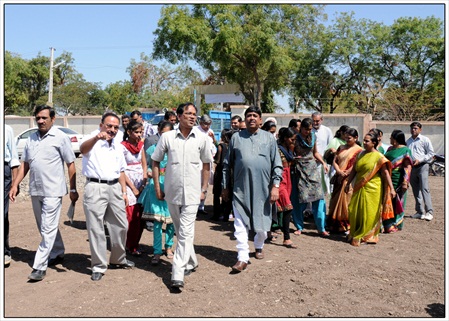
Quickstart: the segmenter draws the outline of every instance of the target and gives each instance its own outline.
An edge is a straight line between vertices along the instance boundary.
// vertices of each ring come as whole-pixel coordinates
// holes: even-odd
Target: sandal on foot
[[[283,247],[284,246],[287,248],[293,249],[297,249],[298,247],[292,243],[283,243]]]
[[[140,257],[142,254],[143,253],[139,250],[135,250],[137,251],[134,251],[130,254],[133,256]]]
[[[174,255],[173,251],[169,248],[170,249],[166,249],[166,255],[168,259],[173,259]]]
[[[384,233],[390,234],[388,233],[394,233],[398,231],[398,228],[394,226],[389,227],[391,228],[386,229]]]
[[[320,236],[323,237],[329,237],[330,235],[330,233],[326,231],[322,231],[324,232],[320,232]]]
[[[159,265],[160,261],[160,256],[161,255],[157,254],[155,255],[154,255],[151,261],[151,265],[155,266]]]
[[[298,236],[302,234],[301,230],[296,230],[293,234],[297,236]]]

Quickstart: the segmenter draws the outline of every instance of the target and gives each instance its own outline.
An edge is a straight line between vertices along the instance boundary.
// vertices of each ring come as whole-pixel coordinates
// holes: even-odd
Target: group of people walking
[[[356,129],[342,126],[333,138],[329,128],[322,125],[323,115],[314,112],[311,118],[295,119],[276,133],[276,120],[271,120],[263,127],[261,109],[252,105],[245,110],[244,119],[233,117],[233,128],[224,130],[220,143],[209,133],[208,128],[196,126],[197,108],[190,102],[178,106],[176,113],[168,112],[154,134],[136,112],[120,126],[120,119],[114,112],[105,112],[98,127],[79,147],[82,154],[82,173],[86,178],[83,203],[91,255],[92,281],[100,281],[110,265],[119,268],[131,268],[135,265],[126,255],[140,256],[142,252],[139,246],[146,219],[154,223],[152,265],[159,265],[162,254],[173,260],[171,286],[175,289],[184,288],[184,278],[199,267],[194,247],[195,219],[207,195],[211,171],[214,170],[214,219],[226,220],[232,211],[237,245],[237,262],[231,269],[236,274],[247,268],[250,256],[249,241],[250,231],[254,232],[254,258],[263,259],[266,240],[273,237],[275,226],[282,231],[284,247],[297,249],[290,235],[290,222],[295,226],[294,235],[300,235],[304,228],[304,214],[311,210],[319,235],[329,237],[330,233],[345,233],[350,244],[358,246],[362,243],[377,243],[379,232],[393,233],[402,229],[408,188],[411,184],[416,201],[416,218],[432,220],[433,212],[428,185],[428,165],[433,155],[433,149],[429,139],[421,134],[421,123],[411,123],[411,137],[406,141],[403,131],[393,130],[390,139],[391,146],[382,154],[379,133],[374,130],[363,136],[363,147]],[[45,277],[47,266],[59,263],[64,259],[64,245],[58,228],[62,199],[67,192],[64,171],[64,162],[68,168],[71,202],[77,202],[75,158],[68,137],[53,127],[55,112],[50,106],[38,106],[34,113],[39,130],[28,139],[20,166],[17,171],[18,162],[8,161],[16,166],[8,197],[14,202],[21,181],[30,171],[30,193],[37,224],[42,237],[29,279],[38,282]],[[327,215],[325,195],[331,191],[331,196]],[[107,234],[111,242],[109,261],[107,257]],[[204,117],[202,121],[210,125],[210,118]],[[165,223],[165,239],[163,243],[163,227]]]

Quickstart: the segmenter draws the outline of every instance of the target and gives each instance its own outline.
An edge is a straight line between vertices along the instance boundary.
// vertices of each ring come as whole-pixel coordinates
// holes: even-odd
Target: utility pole
[[[57,63],[59,64],[53,65],[54,61],[54,52],[56,49],[52,47],[50,47],[51,52],[50,61],[50,66],[49,85],[49,89],[47,105],[51,107],[53,107],[53,69],[64,63],[66,62],[64,61]]]
[[[50,61],[50,68],[49,83],[49,87],[48,100],[47,105],[51,107],[53,107],[53,68],[54,68],[53,64],[54,52],[55,48],[51,47],[50,48],[51,52]]]

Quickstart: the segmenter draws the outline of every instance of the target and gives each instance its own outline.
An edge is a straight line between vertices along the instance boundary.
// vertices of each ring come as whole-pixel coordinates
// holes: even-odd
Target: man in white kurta
[[[262,249],[272,222],[272,205],[279,197],[279,184],[282,179],[283,168],[275,139],[270,133],[260,129],[261,119],[261,108],[250,106],[245,112],[246,129],[236,133],[231,137],[227,156],[224,161],[223,178],[222,186],[223,190],[222,196],[224,200],[229,199],[229,193],[233,193],[232,199],[233,201],[235,236],[237,240],[238,261],[232,268],[234,272],[240,272],[246,269],[249,259],[248,230],[253,230],[256,234],[254,238],[255,255],[256,259],[262,259],[264,255]],[[233,191],[229,190],[231,183],[231,173],[233,181]]]

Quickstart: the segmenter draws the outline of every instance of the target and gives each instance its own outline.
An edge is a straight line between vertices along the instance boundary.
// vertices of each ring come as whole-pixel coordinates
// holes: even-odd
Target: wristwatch
[[[72,193],[76,193],[78,191],[75,189],[70,189],[71,194]]]
[[[277,188],[281,187],[280,186],[279,184],[274,184],[273,186]]]

